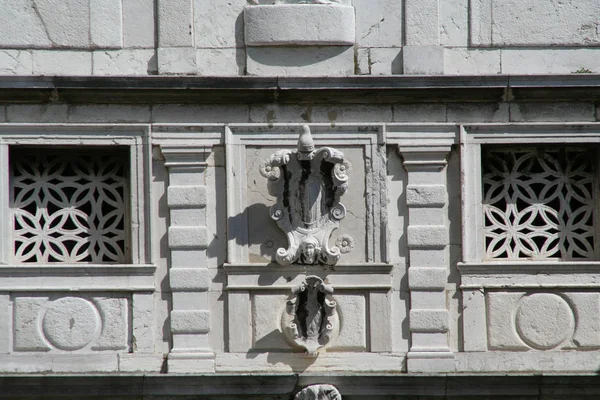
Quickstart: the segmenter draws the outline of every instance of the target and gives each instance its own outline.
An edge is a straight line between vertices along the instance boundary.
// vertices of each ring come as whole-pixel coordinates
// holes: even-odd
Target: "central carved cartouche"
[[[269,194],[277,198],[277,202],[271,209],[271,216],[285,233],[289,243],[288,248],[278,248],[275,260],[282,265],[288,265],[293,263],[305,265],[334,265],[339,261],[341,252],[337,246],[329,247],[329,240],[333,231],[339,227],[339,221],[345,217],[346,209],[340,202],[340,198],[347,190],[349,163],[345,160],[342,152],[329,147],[315,149],[309,126],[304,125],[298,141],[297,151],[281,150],[273,154],[261,167],[261,174],[268,179]]]

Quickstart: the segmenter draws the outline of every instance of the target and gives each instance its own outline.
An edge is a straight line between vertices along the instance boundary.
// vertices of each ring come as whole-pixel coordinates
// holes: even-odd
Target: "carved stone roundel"
[[[77,350],[86,346],[95,339],[100,327],[100,317],[97,309],[92,303],[84,299],[72,297],[65,297],[51,303],[48,307],[42,321],[43,332],[47,340],[55,347],[62,350]]]
[[[552,349],[558,346],[573,335],[575,323],[573,311],[568,303],[561,297],[557,295],[548,293],[541,293],[528,296],[521,301],[516,313],[516,326],[518,334],[525,343],[534,349],[543,350],[547,350]]]

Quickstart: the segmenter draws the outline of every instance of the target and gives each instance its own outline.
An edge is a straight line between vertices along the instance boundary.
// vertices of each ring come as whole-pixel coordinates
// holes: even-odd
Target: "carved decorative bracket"
[[[316,276],[308,276],[302,284],[292,289],[292,293],[295,297],[287,302],[286,308],[282,316],[282,329],[287,339],[294,345],[305,349],[309,355],[316,356],[318,349],[324,346],[337,337],[340,328],[339,319],[336,308],[336,303],[331,297],[334,289],[329,285],[324,283],[322,279]]]
[[[261,174],[268,179],[269,194],[277,198],[277,202],[271,209],[271,217],[287,235],[289,244],[288,248],[278,248],[275,260],[282,265],[296,264],[310,265],[321,264],[334,265],[338,262],[341,252],[339,246],[329,247],[329,239],[333,231],[339,227],[339,221],[345,217],[346,209],[339,199],[347,190],[349,163],[345,161],[343,153],[330,147],[326,147],[315,150],[309,127],[305,125],[299,138],[297,151],[281,150],[272,155],[261,167]],[[349,251],[350,246],[346,246],[345,250]]]

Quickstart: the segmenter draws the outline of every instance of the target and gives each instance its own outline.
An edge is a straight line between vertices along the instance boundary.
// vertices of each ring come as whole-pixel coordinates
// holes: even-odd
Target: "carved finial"
[[[299,151],[304,153],[308,153],[313,152],[315,148],[313,139],[310,131],[310,127],[307,125],[302,125],[302,132],[299,137],[297,146]]]

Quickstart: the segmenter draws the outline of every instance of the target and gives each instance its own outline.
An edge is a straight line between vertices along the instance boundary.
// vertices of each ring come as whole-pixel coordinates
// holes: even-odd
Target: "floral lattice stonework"
[[[487,259],[522,259],[543,260],[547,259],[570,260],[587,260],[596,258],[597,246],[595,235],[597,174],[597,150],[577,147],[559,147],[537,148],[525,147],[520,149],[492,148],[484,150],[482,157],[483,179],[483,205]]]
[[[13,148],[11,152],[11,177],[12,201],[11,206],[14,217],[14,227],[13,234],[15,263],[31,263],[58,262],[123,263],[127,261],[126,209],[127,205],[126,153],[105,148],[90,150],[52,150],[41,148]]]

